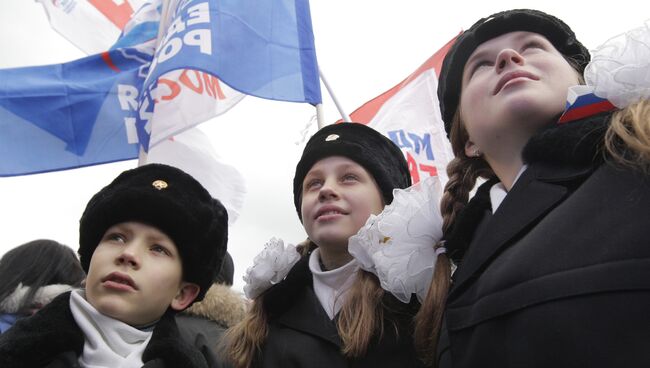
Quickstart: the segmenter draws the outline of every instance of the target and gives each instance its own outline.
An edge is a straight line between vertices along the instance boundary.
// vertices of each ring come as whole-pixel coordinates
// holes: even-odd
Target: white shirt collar
[[[347,291],[355,279],[356,272],[359,268],[358,263],[353,259],[348,263],[336,269],[327,271],[322,271],[319,261],[319,249],[317,248],[311,254],[309,260],[309,268],[313,275],[313,281],[314,291],[321,304],[331,320],[339,312],[344,300],[343,296]]]
[[[503,201],[508,193],[504,185],[500,181],[491,187],[489,194],[490,194],[490,198],[492,209],[492,213],[495,213],[497,209]],[[513,181],[513,187],[523,173],[527,169],[527,165],[523,165]]]

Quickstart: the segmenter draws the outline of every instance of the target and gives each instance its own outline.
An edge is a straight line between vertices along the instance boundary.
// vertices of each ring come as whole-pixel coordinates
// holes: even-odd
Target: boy
[[[206,359],[199,351],[182,340],[174,320],[175,313],[183,310],[204,296],[223,260],[227,241],[227,213],[221,203],[215,199],[193,178],[179,169],[162,164],[150,164],[124,172],[90,200],[80,220],[80,261],[87,274],[85,289],[63,294],[34,316],[18,323],[7,333],[0,336],[0,367],[207,367]]]

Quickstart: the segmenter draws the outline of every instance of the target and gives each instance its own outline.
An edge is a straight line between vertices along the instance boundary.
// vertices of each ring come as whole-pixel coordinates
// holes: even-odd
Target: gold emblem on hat
[[[156,181],[152,182],[152,186],[158,190],[160,190],[164,189],[168,187],[168,183],[162,180],[154,180]]]
[[[326,137],[325,141],[332,141],[337,140],[340,136],[336,134],[331,134]]]

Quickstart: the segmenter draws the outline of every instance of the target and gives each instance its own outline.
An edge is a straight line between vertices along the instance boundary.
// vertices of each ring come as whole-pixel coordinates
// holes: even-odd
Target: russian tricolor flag
[[[561,124],[576,120],[602,112],[612,111],[616,108],[609,100],[596,96],[593,91],[593,87],[585,85],[577,85],[569,88],[565,112],[563,114],[560,118],[557,124]]]

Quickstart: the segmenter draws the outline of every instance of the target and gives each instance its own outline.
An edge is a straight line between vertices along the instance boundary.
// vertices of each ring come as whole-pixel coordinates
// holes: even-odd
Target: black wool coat
[[[529,165],[493,215],[491,211],[488,192],[494,181],[486,183],[463,211],[446,237],[450,256],[459,263],[448,298],[438,351],[438,362],[441,367],[554,367],[650,367],[650,178],[638,170],[620,167],[603,158],[602,141],[610,116],[604,114],[559,126],[550,127],[532,138],[524,150],[524,159]]]
[[[413,317],[420,305],[415,301],[410,304],[403,304],[387,293],[383,299],[384,311],[384,330],[381,338],[375,337],[372,341],[365,356],[358,359],[347,359],[341,352],[342,343],[336,327],[336,320],[332,321],[322,307],[313,289],[313,280],[308,264],[309,256],[304,256],[292,269],[286,279],[269,290],[264,297],[264,304],[269,320],[269,333],[255,367],[302,368],[370,367],[376,368],[387,367],[420,367],[424,366],[416,356],[413,344]]]
[[[62,368],[66,367],[74,368],[79,367],[77,359],[83,352],[84,336],[74,319],[69,306],[70,291],[59,296],[33,316],[19,321],[8,331],[0,336],[0,367],[23,368]],[[204,368],[208,367],[205,357],[196,349],[181,338],[172,314],[167,312],[155,326],[152,337],[143,354],[144,368],[162,368],[193,367]]]

